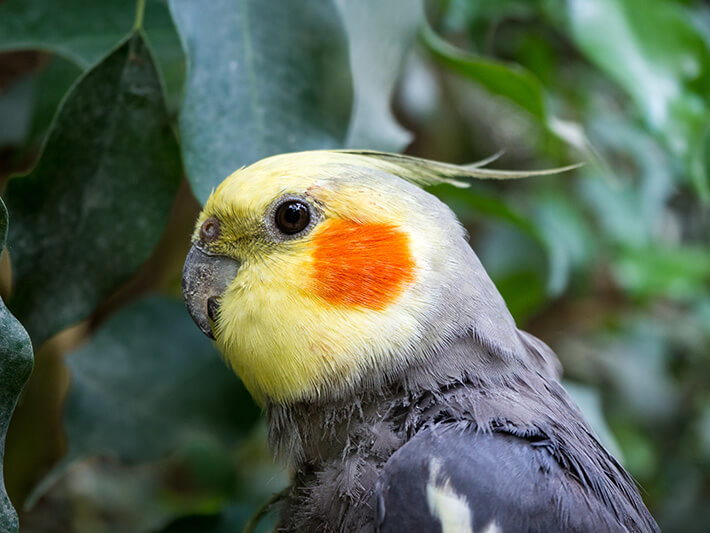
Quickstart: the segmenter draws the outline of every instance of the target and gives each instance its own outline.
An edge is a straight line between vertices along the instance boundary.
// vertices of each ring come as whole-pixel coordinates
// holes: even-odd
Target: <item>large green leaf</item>
[[[208,2],[195,2],[191,0],[170,0],[170,7],[188,57],[187,81],[180,119],[181,143],[187,173],[195,195],[204,202],[213,188],[239,167],[276,153],[319,148],[335,148],[344,145],[352,99],[345,34],[335,5],[329,0],[290,0],[278,3],[259,0],[212,0]]]
[[[155,459],[195,435],[206,435],[230,445],[247,430],[258,417],[259,411],[233,372],[229,369],[211,343],[193,324],[181,301],[151,296],[117,313],[100,328],[88,344],[67,359],[71,374],[71,387],[66,401],[64,418],[68,444],[68,458],[110,453],[131,462]]]
[[[13,271],[14,289],[10,305],[27,329],[36,345],[63,328],[87,317],[98,303],[134,272],[150,254],[164,228],[181,176],[178,148],[170,126],[155,65],[141,35],[137,34],[127,40],[79,81],[61,106],[39,162],[29,175],[11,180],[6,193],[6,201],[13,220],[9,242]]]
[[[710,198],[708,167],[710,163],[710,148],[703,143],[710,117],[708,98],[710,91],[710,53],[708,45],[692,21],[692,15],[676,3],[656,0],[568,0],[568,9],[573,37],[584,53],[599,67],[619,83],[630,95],[650,127],[664,139],[671,150],[686,161],[688,170],[699,192]]]
[[[8,0],[0,4],[0,51],[12,50],[35,49],[50,51],[72,61],[84,69],[89,68],[112,50],[132,29],[136,10],[136,2],[125,0],[103,0],[99,2],[80,0]],[[144,27],[155,50],[157,59],[165,78],[169,94],[176,95],[180,89],[184,78],[184,59],[178,39],[167,9],[166,0],[148,0],[144,20]]]
[[[123,0],[113,0],[98,2],[87,2],[83,0],[65,0],[58,2],[51,0],[8,0],[0,4],[0,50],[40,49],[55,52],[86,68],[95,63],[129,32],[132,26],[136,3]]]
[[[259,416],[259,411],[235,375],[224,363],[210,341],[194,326],[181,301],[160,297],[150,297],[127,307],[110,318],[96,333],[87,345],[66,359],[71,372],[71,385],[65,405],[64,422],[68,444],[68,453],[31,498],[35,500],[71,462],[87,456],[110,455],[131,463],[154,460],[196,438],[209,438],[228,447],[246,433]]]
[[[5,489],[3,471],[4,450],[6,433],[14,410],[20,394],[31,373],[33,365],[33,356],[31,343],[28,335],[21,325],[10,313],[0,298],[0,530],[9,533],[15,533],[18,529],[17,515],[10,501]],[[7,212],[1,199],[0,201],[0,254],[4,246],[7,229]]]
[[[391,98],[405,56],[423,20],[422,0],[362,0],[356,1],[334,0],[342,14],[348,36],[350,59],[354,89],[354,103],[346,145],[355,148],[366,148],[387,151],[400,151],[411,139],[411,134],[402,128],[394,118],[391,108]]]

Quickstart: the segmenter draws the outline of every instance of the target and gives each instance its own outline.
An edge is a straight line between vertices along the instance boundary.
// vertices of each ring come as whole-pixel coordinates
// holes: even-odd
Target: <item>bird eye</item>
[[[276,210],[275,215],[275,223],[277,228],[286,235],[292,235],[302,231],[309,225],[311,218],[310,210],[308,205],[302,201],[298,200],[289,200],[280,205]]]
[[[221,232],[220,227],[219,221],[214,217],[210,217],[203,223],[200,229],[200,237],[202,241],[207,243],[215,241],[219,237]]]

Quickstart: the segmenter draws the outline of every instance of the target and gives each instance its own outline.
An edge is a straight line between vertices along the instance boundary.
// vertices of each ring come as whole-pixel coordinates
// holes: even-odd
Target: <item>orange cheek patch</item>
[[[313,237],[313,277],[316,294],[331,303],[354,306],[361,306],[369,309],[382,310],[402,293],[407,284],[413,281],[415,264],[411,256],[408,236],[393,225],[383,224],[360,224],[343,220],[334,220],[325,224]]]

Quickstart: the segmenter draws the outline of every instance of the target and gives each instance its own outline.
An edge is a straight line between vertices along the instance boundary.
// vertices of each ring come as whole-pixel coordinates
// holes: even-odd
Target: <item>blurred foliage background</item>
[[[494,166],[518,170],[586,162],[574,173],[507,183],[477,182],[465,191],[441,186],[432,190],[454,209],[471,233],[472,243],[521,326],[550,343],[564,363],[566,385],[604,439],[642,486],[644,498],[664,531],[710,531],[710,13],[710,6],[700,0],[429,0],[278,0],[172,0],[104,1],[0,0],[0,185],[9,216],[7,247],[0,263],[0,294],[24,330],[0,302],[0,437],[6,436],[3,479],[23,532],[237,532],[256,508],[288,481],[286,468],[272,463],[258,411],[206,338],[192,325],[179,298],[180,272],[196,213],[213,186],[239,166],[278,152],[343,146],[399,151],[443,161],[468,162],[505,150]],[[0,497],[1,530],[14,531],[18,524],[7,499]],[[34,371],[20,396],[31,363],[28,331],[34,351]],[[5,235],[4,209],[0,209],[0,249]]]

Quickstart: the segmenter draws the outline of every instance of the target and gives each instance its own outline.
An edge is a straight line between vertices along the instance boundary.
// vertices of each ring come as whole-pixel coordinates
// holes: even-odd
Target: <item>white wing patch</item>
[[[456,493],[451,485],[450,479],[445,477],[440,478],[439,474],[441,467],[440,461],[433,457],[429,464],[429,479],[426,487],[427,493],[427,501],[430,512],[440,521],[442,533],[475,533],[472,528],[472,512],[465,496]],[[495,521],[491,521],[480,533],[503,533]]]
[[[502,530],[496,525],[495,521],[491,521],[481,532],[482,533],[502,533]]]
[[[427,501],[430,512],[441,522],[442,533],[473,533],[472,526],[472,515],[471,510],[465,497],[455,492],[448,478],[444,478],[442,483],[438,481],[441,464],[438,459],[432,458],[429,467],[429,480],[427,484]]]

